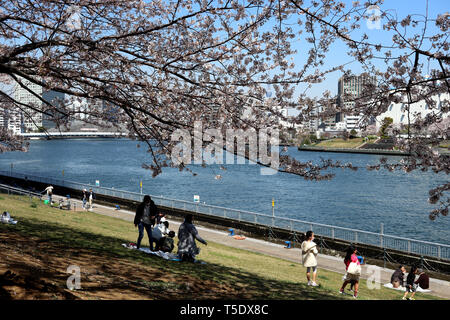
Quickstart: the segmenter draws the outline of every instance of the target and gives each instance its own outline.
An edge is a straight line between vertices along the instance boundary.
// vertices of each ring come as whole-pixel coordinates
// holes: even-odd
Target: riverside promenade
[[[244,240],[236,240],[228,235],[228,233],[221,230],[217,230],[202,226],[201,222],[195,222],[197,228],[202,237],[206,240],[232,247],[268,255],[297,263],[301,266],[301,250],[297,248],[287,249],[282,245],[248,237]],[[134,219],[135,212],[122,209],[118,210],[112,206],[101,205],[94,203],[92,212],[113,217],[118,218],[132,222]],[[344,275],[345,269],[342,257],[319,254],[317,258],[318,260],[318,268],[340,273]],[[363,264],[362,269],[361,282],[366,280],[375,270],[379,272],[381,285],[388,283],[394,270],[373,265]],[[430,278],[430,284],[431,294],[450,300],[450,282],[437,279]],[[170,229],[177,231],[180,224],[180,222],[173,219],[169,219]],[[76,199],[71,199],[71,203],[76,203],[76,211],[83,211],[81,201]],[[56,201],[64,197],[53,195]],[[304,278],[304,274],[299,272],[299,277]],[[370,266],[372,272],[369,274],[367,270]],[[399,298],[402,293],[399,290]]]

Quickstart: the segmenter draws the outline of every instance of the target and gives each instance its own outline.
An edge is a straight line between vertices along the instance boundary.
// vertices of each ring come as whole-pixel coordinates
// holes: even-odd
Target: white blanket
[[[161,251],[152,251],[148,248],[139,248],[139,251],[146,252],[144,253],[155,255],[162,258],[166,260],[177,261],[181,261],[178,257],[178,255],[173,253],[168,253]],[[137,249],[137,247],[135,245],[131,244],[122,244],[125,248],[132,249]]]
[[[8,224],[13,224],[13,225],[17,224],[17,221],[12,218],[9,216],[3,216],[3,214],[0,218],[1,223]]]
[[[161,251],[151,251],[150,248],[139,248],[139,251],[141,251],[145,253],[155,255],[162,258],[166,260],[175,261],[181,261],[177,254],[173,253],[168,253]],[[136,245],[132,244],[125,244],[125,243],[121,245],[128,249],[132,249],[136,250],[137,249]],[[205,264],[207,263],[199,260],[195,260],[194,263]]]
[[[406,289],[405,287],[401,287],[395,288],[393,287],[392,283],[386,283],[388,284],[384,284],[384,287],[395,290],[402,291],[406,291]],[[431,290],[427,289],[422,289],[419,285],[416,290],[416,292],[431,292]]]

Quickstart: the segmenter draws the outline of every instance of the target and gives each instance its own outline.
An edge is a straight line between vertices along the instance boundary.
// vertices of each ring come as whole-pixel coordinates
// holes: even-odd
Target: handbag
[[[351,262],[348,267],[347,272],[347,273],[355,275],[360,275],[361,273],[361,266],[359,265],[355,262]]]

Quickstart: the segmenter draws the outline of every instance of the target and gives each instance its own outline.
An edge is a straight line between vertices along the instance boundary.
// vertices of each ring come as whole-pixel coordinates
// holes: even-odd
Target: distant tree
[[[386,139],[389,138],[388,131],[393,122],[393,119],[390,117],[385,117],[382,122],[379,132],[379,134],[382,139]]]
[[[344,130],[342,134],[342,137],[344,141],[348,140],[350,136],[347,130]]]

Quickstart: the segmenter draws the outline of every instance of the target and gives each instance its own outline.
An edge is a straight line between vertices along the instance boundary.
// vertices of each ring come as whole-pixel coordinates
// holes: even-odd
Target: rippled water
[[[380,224],[384,223],[384,233],[419,239],[450,244],[450,217],[441,217],[434,221],[429,221],[428,214],[435,207],[427,203],[429,189],[449,180],[445,174],[435,174],[431,172],[414,172],[407,174],[402,172],[370,171],[363,169],[356,171],[338,169],[333,171],[337,176],[330,181],[311,182],[294,175],[278,173],[272,176],[260,175],[260,168],[256,165],[224,165],[228,170],[221,170],[217,164],[206,168],[195,165],[190,166],[198,175],[194,177],[189,173],[167,167],[159,177],[151,178],[151,172],[142,168],[142,164],[150,159],[144,145],[138,148],[138,142],[124,139],[97,139],[83,140],[69,140],[31,141],[29,153],[16,152],[0,154],[0,170],[10,170],[12,162],[14,171],[58,178],[62,178],[62,170],[66,180],[95,184],[95,180],[100,180],[101,186],[140,192],[139,183],[142,179],[144,193],[191,201],[194,194],[200,195],[200,201],[209,204],[263,213],[272,214],[271,200],[275,198],[275,215],[328,224],[376,232],[380,232]],[[380,156],[375,155],[305,152],[290,147],[288,153],[300,160],[319,161],[320,157],[349,162],[361,167],[376,163]],[[223,175],[221,180],[214,179],[217,174]],[[396,160],[400,157],[387,157]]]

